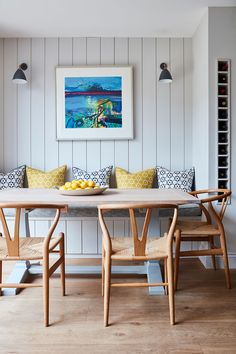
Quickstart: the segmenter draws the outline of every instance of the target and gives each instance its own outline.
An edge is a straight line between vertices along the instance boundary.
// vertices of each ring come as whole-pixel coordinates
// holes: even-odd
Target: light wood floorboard
[[[77,353],[81,354],[104,353],[134,353],[212,354],[236,354],[236,270],[232,271],[232,290],[226,289],[224,275],[222,270],[206,270],[199,261],[186,259],[182,261],[180,267],[179,289],[176,295],[176,318],[178,323],[173,327],[169,323],[168,296],[148,296],[148,289],[142,288],[116,288],[111,290],[110,327],[103,328],[103,300],[101,296],[101,279],[94,276],[71,276],[66,278],[67,292],[67,297],[61,297],[60,280],[58,276],[54,276],[51,281],[50,314],[51,326],[45,329],[43,325],[43,310],[41,288],[24,289],[17,297],[0,297],[0,353],[58,353]],[[40,277],[31,277],[32,282],[40,282]],[[128,283],[135,278],[126,277]],[[9,272],[9,267],[4,271]]]

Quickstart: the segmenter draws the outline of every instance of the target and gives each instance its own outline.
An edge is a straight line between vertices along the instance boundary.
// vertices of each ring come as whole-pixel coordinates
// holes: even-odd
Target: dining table
[[[26,207],[21,209],[20,230],[21,237],[30,237],[29,216],[33,208],[27,210],[27,205],[35,205],[39,204],[43,206],[45,204],[56,204],[67,205],[69,209],[74,208],[82,209],[87,208],[96,208],[98,205],[116,203],[131,203],[143,205],[148,204],[174,204],[178,205],[191,204],[199,204],[200,200],[183,190],[171,189],[160,189],[156,188],[148,189],[125,189],[109,188],[101,194],[93,195],[63,195],[61,190],[55,189],[36,189],[24,188],[14,189],[0,190],[0,204],[11,205],[20,205],[24,204]],[[148,282],[153,283],[161,282],[162,277],[159,261],[150,261],[140,265],[116,266],[112,267],[112,273],[127,274],[147,274]],[[18,261],[9,277],[8,282],[19,283],[24,281],[29,274],[37,274],[42,273],[42,265],[28,262]],[[96,274],[101,273],[101,266],[77,266],[66,266],[66,273],[81,274],[85,274],[92,273]],[[163,294],[165,290],[161,287],[149,287],[149,295]],[[16,294],[16,289],[5,288],[3,292],[6,295]]]

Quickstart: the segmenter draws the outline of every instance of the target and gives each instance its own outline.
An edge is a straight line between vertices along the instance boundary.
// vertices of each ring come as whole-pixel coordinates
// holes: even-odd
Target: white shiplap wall
[[[38,169],[49,170],[63,164],[68,166],[68,178],[71,178],[71,169],[72,165],[91,170],[109,165],[118,166],[134,171],[159,165],[175,169],[192,167],[192,157],[191,70],[191,39],[173,38],[37,38],[25,39],[0,39],[0,169],[6,172],[19,165],[26,164]],[[55,141],[56,108],[55,85],[55,66],[60,65],[87,65],[113,64],[128,64],[134,66],[134,139],[119,141]],[[78,226],[78,237],[73,221],[68,221],[62,225],[65,230],[70,230],[71,243],[66,245],[68,250],[77,249],[77,253],[97,253],[99,249],[99,232],[96,221],[90,220]],[[28,80],[28,85],[14,85],[11,79],[17,67],[24,61],[30,66],[26,73]],[[174,79],[171,85],[158,84],[159,68],[161,62],[167,62]],[[34,233],[43,229],[48,223],[42,220],[34,223]],[[84,240],[81,231],[87,229],[91,235]],[[122,222],[112,224],[116,229]]]
[[[1,143],[0,164],[1,169],[5,171],[24,163],[33,167],[49,170],[65,163],[69,168],[73,165],[90,170],[111,164],[126,168],[132,171],[158,165],[175,168],[191,167],[191,39],[146,38],[142,39],[134,38],[50,38],[44,39],[35,38],[31,39],[0,39],[0,139]],[[135,140],[126,141],[78,141],[56,142],[55,137],[55,65],[87,65],[113,64],[128,64],[134,66],[134,118]],[[27,85],[14,85],[11,80],[14,72],[21,62],[25,62],[30,66],[26,73],[29,80]],[[158,84],[159,66],[162,61],[168,62],[175,81],[170,85]]]

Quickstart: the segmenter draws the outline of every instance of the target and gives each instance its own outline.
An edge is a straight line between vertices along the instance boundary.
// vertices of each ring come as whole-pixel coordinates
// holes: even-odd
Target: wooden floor
[[[199,353],[210,354],[236,353],[236,270],[232,271],[233,289],[228,291],[225,286],[223,271],[206,270],[197,260],[184,260],[181,265],[180,272],[180,289],[176,294],[176,312],[178,324],[170,326],[169,321],[168,300],[166,296],[148,296],[146,288],[117,288],[112,290],[110,319],[111,325],[107,328],[103,328],[103,306],[100,294],[101,285],[99,277],[67,277],[67,296],[63,298],[60,295],[59,280],[57,276],[51,280],[51,327],[43,328],[43,316],[41,288],[24,289],[17,297],[0,297],[0,353],[77,353],[81,354],[100,353],[156,353],[195,354]],[[36,282],[41,280],[36,278]]]

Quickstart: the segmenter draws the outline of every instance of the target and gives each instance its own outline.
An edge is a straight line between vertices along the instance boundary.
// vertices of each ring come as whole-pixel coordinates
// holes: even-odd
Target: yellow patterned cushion
[[[155,174],[155,169],[149,169],[142,171],[134,173],[130,173],[127,171],[121,168],[117,167],[115,171],[116,178],[117,188],[130,188],[128,189],[137,188],[152,188],[154,178]]]
[[[28,183],[28,187],[31,188],[51,188],[57,186],[61,186],[64,184],[65,180],[65,174],[67,167],[66,165],[60,167],[49,172],[45,172],[40,170],[29,167],[26,168],[26,171]]]

